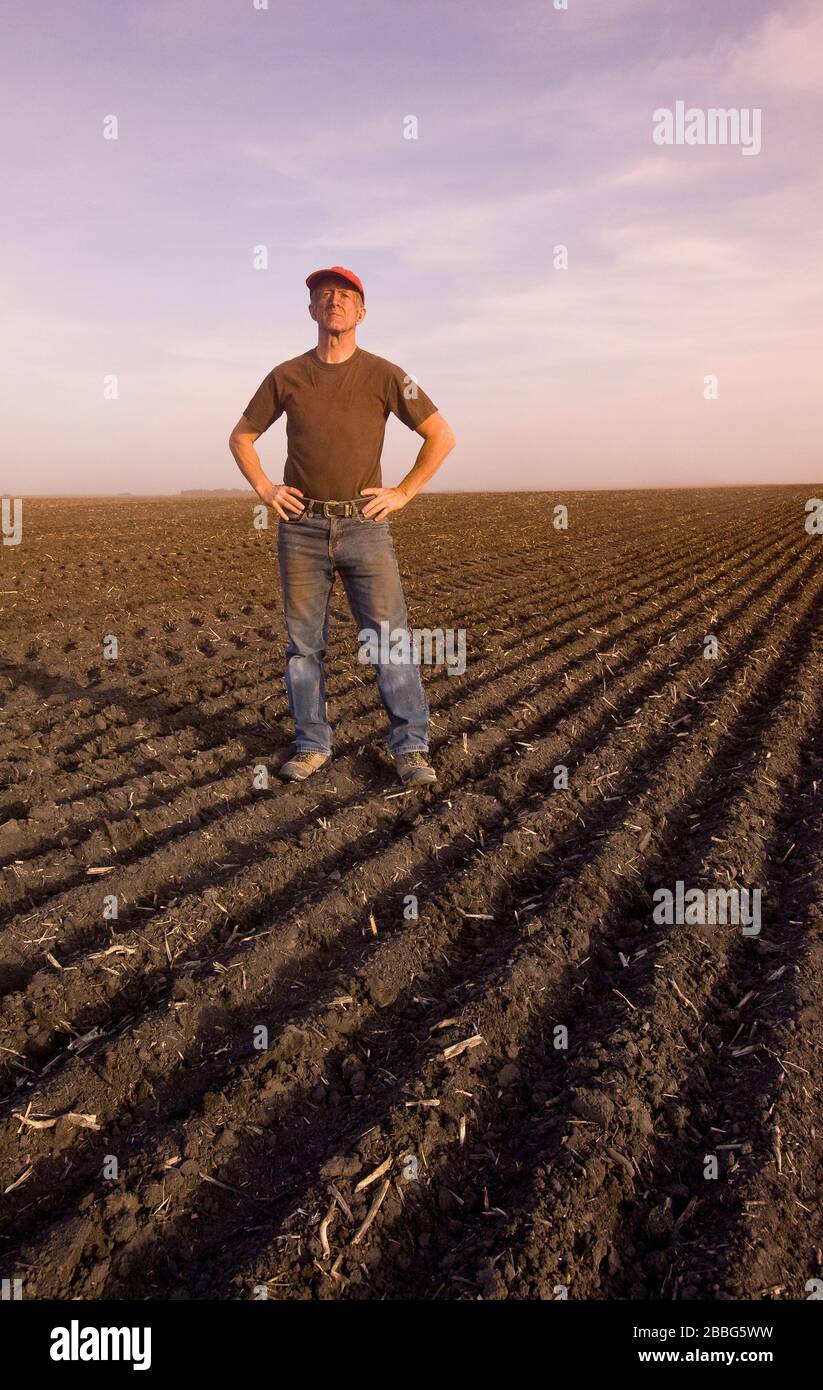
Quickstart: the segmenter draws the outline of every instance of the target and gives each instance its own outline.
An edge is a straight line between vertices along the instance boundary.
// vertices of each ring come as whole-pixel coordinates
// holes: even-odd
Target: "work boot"
[[[405,753],[394,754],[394,759],[398,777],[404,785],[420,785],[437,781],[436,772],[427,760],[426,753],[421,750],[416,750]]]
[[[316,750],[303,749],[298,751],[278,769],[278,775],[287,780],[303,780],[327,765],[331,760],[331,754]]]

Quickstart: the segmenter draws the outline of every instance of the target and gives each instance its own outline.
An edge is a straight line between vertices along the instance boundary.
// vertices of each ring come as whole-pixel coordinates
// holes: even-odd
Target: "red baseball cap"
[[[328,268],[317,270],[308,276],[305,283],[311,290],[320,279],[333,275],[341,277],[348,281],[351,285],[359,291],[365,303],[365,292],[361,281],[355,273],[339,265]]]

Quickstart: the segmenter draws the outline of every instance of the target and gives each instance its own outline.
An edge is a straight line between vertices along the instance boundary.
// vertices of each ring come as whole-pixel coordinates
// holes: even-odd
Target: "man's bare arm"
[[[260,433],[254,430],[244,415],[242,415],[229,436],[229,448],[241,472],[264,503],[273,507],[282,520],[288,520],[288,512],[300,514],[304,508],[298,500],[303,494],[299,489],[281,484],[274,484],[263,471],[254,443],[260,437]]]
[[[425,439],[411,470],[398,486],[399,491],[405,494],[410,500],[432,477],[456,444],[456,438],[451,428],[439,412],[435,412],[418,426],[416,432]]]

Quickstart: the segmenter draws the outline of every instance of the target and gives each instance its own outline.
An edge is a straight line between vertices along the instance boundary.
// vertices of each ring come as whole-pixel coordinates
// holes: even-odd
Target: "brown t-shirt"
[[[412,430],[438,410],[429,397],[401,368],[357,346],[353,355],[341,363],[322,363],[314,348],[271,369],[242,413],[254,431],[261,434],[286,412],[288,449],[283,482],[300,489],[304,496],[326,501],[357,498],[365,487],[382,487],[380,462],[386,421],[391,411]]]

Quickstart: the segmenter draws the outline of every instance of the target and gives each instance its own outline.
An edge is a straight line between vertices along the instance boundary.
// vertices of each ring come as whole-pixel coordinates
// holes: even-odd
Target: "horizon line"
[[[552,488],[464,489],[434,489],[416,494],[414,500],[421,496],[493,496],[546,495],[560,492],[589,493],[620,492],[703,492],[748,489],[773,489],[814,486],[823,489],[823,481],[800,479],[780,482],[732,482],[705,484],[675,484],[659,486],[619,484],[599,487],[582,487],[559,484]],[[228,489],[180,490],[174,492],[64,493],[17,493],[12,489],[2,495],[10,497],[15,494],[25,500],[102,500],[116,501],[160,499],[183,500],[199,500],[224,497],[239,500],[247,496],[260,500],[250,488],[247,495],[243,489]]]

